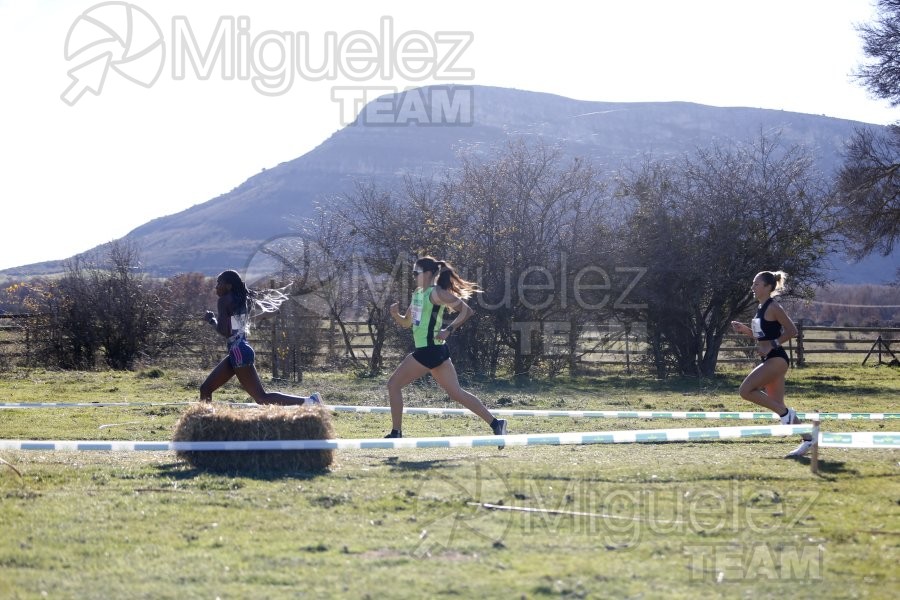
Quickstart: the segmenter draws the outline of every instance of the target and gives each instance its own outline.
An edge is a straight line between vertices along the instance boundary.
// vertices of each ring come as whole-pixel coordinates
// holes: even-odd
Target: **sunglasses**
[[[412,270],[412,274],[415,276],[417,276],[423,273],[424,273],[424,271],[418,270]]]

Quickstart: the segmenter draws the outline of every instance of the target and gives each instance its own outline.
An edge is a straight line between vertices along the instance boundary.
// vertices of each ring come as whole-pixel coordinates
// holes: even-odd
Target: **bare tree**
[[[403,331],[392,337],[393,327],[386,310],[392,301],[407,302],[411,291],[410,271],[414,258],[427,254],[451,261],[465,278],[479,282],[484,291],[470,302],[477,313],[456,336],[459,342],[450,346],[457,369],[495,376],[501,367],[526,376],[546,358],[545,334],[561,328],[567,336],[589,317],[598,318],[598,313],[578,307],[570,291],[574,274],[589,264],[596,265],[614,239],[609,230],[604,191],[592,169],[581,160],[564,161],[558,149],[516,142],[483,155],[465,154],[459,166],[436,178],[407,177],[402,188],[385,190],[372,183],[359,183],[354,193],[345,198],[339,213],[342,229],[349,232],[367,279],[362,293],[375,349],[386,341],[405,351],[411,339]]]
[[[208,307],[215,305],[214,280],[200,273],[186,273],[174,276],[162,282],[159,297],[159,303],[161,311],[158,341],[158,349],[154,356],[178,355],[184,352],[194,352],[199,341],[201,347],[199,361],[205,368],[213,360],[218,360],[218,340],[208,335],[209,325],[200,318]]]
[[[620,194],[632,204],[627,221],[627,252],[633,262],[646,266],[647,272],[638,291],[647,306],[637,317],[645,318],[657,373],[663,376],[671,366],[680,374],[711,376],[715,370],[719,349],[730,320],[744,316],[754,303],[748,289],[757,271],[783,269],[792,275],[796,293],[803,293],[808,286],[822,282],[822,261],[828,246],[826,220],[829,208],[829,196],[820,188],[810,155],[800,147],[783,148],[776,141],[763,136],[751,145],[706,148],[677,162],[649,161],[636,171],[623,175]]]
[[[855,76],[873,96],[888,99],[893,106],[900,106],[900,43],[900,0],[876,0],[878,15],[874,23],[859,25],[858,30],[862,38],[864,52],[873,62],[862,65],[857,69]]]
[[[895,245],[900,238],[900,125],[893,125],[881,130],[866,128],[857,129],[847,146],[844,163],[837,176],[838,197],[841,202],[840,211],[836,213],[840,230],[850,242],[851,253],[858,258],[877,252],[885,256],[892,253]]]
[[[370,375],[379,372],[383,365],[383,353],[390,336],[393,320],[389,317],[388,306],[405,294],[397,294],[398,287],[408,289],[408,253],[403,250],[410,240],[412,215],[400,203],[399,197],[370,182],[357,182],[355,191],[345,197],[322,200],[316,215],[297,224],[297,235],[291,237],[290,248],[279,250],[277,260],[297,272],[296,280],[304,283],[301,290],[295,284],[291,296],[309,312],[328,319],[339,330],[343,347],[342,355],[331,360],[349,361],[354,365],[362,365],[362,358],[354,347],[359,333],[351,328],[351,321],[364,322],[373,348],[366,365]]]
[[[161,314],[158,287],[140,272],[140,258],[137,248],[127,243],[118,241],[109,244],[106,265],[91,269],[90,277],[97,319],[95,323],[100,336],[104,357],[108,365],[115,369],[131,369],[138,358],[150,355],[150,351],[156,349]]]
[[[859,128],[848,142],[844,163],[837,176],[836,186],[841,205],[836,218],[840,228],[849,241],[851,253],[858,258],[877,251],[886,256],[891,254],[900,235],[900,122],[883,129],[869,127]],[[858,27],[863,43],[864,52],[871,62],[861,65],[855,73],[857,80],[875,97],[889,100],[892,106],[900,106],[900,0],[877,0],[878,15],[874,23],[864,24]]]
[[[516,141],[484,158],[470,155],[464,158],[458,178],[450,189],[459,214],[452,219],[468,243],[457,251],[461,263],[472,269],[485,292],[476,299],[475,308],[487,309],[470,335],[491,333],[490,338],[473,340],[466,346],[482,353],[476,359],[494,375],[501,359],[508,352],[511,356],[510,368],[515,375],[527,375],[549,357],[564,350],[549,347],[555,336],[577,340],[584,320],[602,320],[608,307],[590,310],[586,303],[579,303],[574,290],[576,275],[589,266],[597,269],[608,264],[613,235],[606,235],[610,228],[605,191],[593,169],[580,159],[564,160],[560,150],[540,144],[530,145]]]
[[[318,214],[304,232],[309,259],[309,269],[313,274],[315,285],[302,300],[317,312],[323,312],[340,331],[344,347],[344,356],[354,363],[358,361],[354,348],[353,335],[349,328],[349,320],[359,316],[355,313],[358,306],[358,292],[354,284],[353,246],[354,241],[338,212],[331,210],[332,206],[327,204],[321,206]]]
[[[395,190],[383,189],[372,182],[357,182],[355,192],[344,199],[344,208],[337,214],[342,228],[350,235],[344,246],[347,263],[351,267],[348,292],[353,295],[355,306],[363,311],[372,350],[368,363],[368,374],[373,375],[383,370],[385,352],[392,349],[402,353],[406,352],[411,344],[411,336],[406,332],[398,332],[388,310],[393,301],[402,304],[408,301],[411,290],[411,266],[415,255],[423,250],[422,230],[434,216],[415,205],[414,200]],[[414,185],[412,179],[407,178],[406,186]]]

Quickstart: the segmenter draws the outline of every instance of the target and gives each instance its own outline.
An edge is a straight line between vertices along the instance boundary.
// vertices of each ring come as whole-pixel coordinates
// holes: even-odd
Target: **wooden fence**
[[[861,359],[862,364],[897,364],[899,351],[892,348],[900,337],[900,328],[876,327],[831,327],[798,325],[798,336],[784,346],[794,366],[829,363],[850,363]],[[255,331],[252,342],[257,352],[260,369],[270,371],[276,377],[298,379],[302,377],[302,370],[323,361],[343,358],[348,354],[343,338],[335,323],[325,319],[304,325],[319,332],[314,350],[302,349],[286,339],[284,324],[274,320],[262,323]],[[618,365],[628,370],[646,360],[647,343],[637,333],[614,327],[599,328],[595,326],[581,338],[578,362],[586,366]],[[25,326],[32,315],[0,314],[0,368],[5,364],[30,364],[33,360],[29,328]],[[742,336],[726,335],[719,353],[718,362],[723,364],[758,362],[754,347]],[[204,368],[220,359],[223,352],[221,340],[211,335],[210,339],[184,350],[183,362],[190,362]],[[346,322],[352,348],[357,360],[366,361],[370,356],[372,347],[365,322]],[[551,345],[544,354],[547,359],[563,359],[567,357],[564,344]],[[401,352],[388,346],[382,351],[387,359],[392,360]]]
[[[4,362],[29,362],[31,341],[30,336],[30,329],[25,326],[27,322],[34,315],[0,313],[0,368]]]
[[[802,367],[810,364],[847,363],[855,362],[863,354],[862,364],[889,364],[900,366],[895,350],[890,347],[900,339],[900,328],[882,327],[862,327],[806,326],[797,323],[798,335],[784,346],[792,366]],[[748,342],[746,336],[726,335],[720,350],[718,363],[731,363],[758,362],[754,344]]]
[[[803,366],[809,362],[808,355],[860,355],[865,354],[861,364],[867,364],[870,360],[875,364],[891,364],[900,365],[900,361],[890,346],[900,338],[900,328],[804,326],[798,323],[798,335],[796,341],[796,365]]]

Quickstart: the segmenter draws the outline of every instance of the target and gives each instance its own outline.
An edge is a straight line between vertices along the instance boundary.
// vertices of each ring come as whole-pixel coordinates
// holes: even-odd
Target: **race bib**
[[[414,296],[411,308],[412,310],[412,319],[415,326],[419,325],[421,321],[423,307],[422,304],[422,294],[418,294]]]
[[[751,321],[751,328],[754,336],[758,339],[764,337],[763,330],[762,332],[761,322],[760,318],[753,318]]]

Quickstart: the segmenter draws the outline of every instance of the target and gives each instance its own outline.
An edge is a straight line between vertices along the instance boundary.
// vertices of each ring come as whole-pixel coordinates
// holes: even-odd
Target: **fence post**
[[[26,323],[25,332],[25,356],[26,366],[30,367],[32,366],[30,330],[30,326]]]
[[[278,371],[277,364],[278,360],[277,351],[277,316],[272,319],[271,346],[272,376],[273,380],[278,378]]]
[[[799,323],[797,326],[798,331],[797,338],[797,366],[801,367],[805,366],[805,362],[803,342],[803,324]]]
[[[872,353],[877,347],[878,365],[885,364],[891,364],[889,363],[885,363],[882,359],[882,349],[889,354],[896,362],[897,358],[891,350],[888,343],[884,342],[881,334],[879,334],[875,342],[862,362],[864,366]]]
[[[630,361],[630,347],[629,340],[631,332],[630,324],[625,327],[625,347],[626,369],[626,373],[630,374],[632,373]]]
[[[820,421],[816,419],[813,423],[811,457],[810,463],[811,467],[811,472],[814,474],[818,474],[819,470],[818,449],[818,443],[820,435]]]
[[[277,340],[277,323],[281,313],[276,312],[272,320],[271,352],[272,356],[272,379],[275,380],[278,378],[278,369],[277,365],[278,361],[278,355],[277,351],[278,347]],[[275,289],[275,280],[270,278],[270,289]]]

